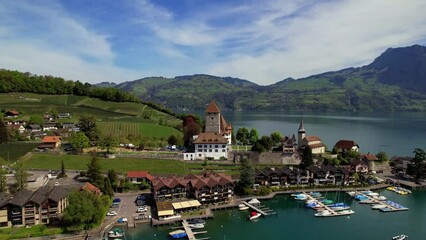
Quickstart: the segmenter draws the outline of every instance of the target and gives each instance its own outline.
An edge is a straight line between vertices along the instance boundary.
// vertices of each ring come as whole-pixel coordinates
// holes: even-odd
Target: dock
[[[271,210],[268,208],[260,206],[258,207],[248,203],[249,202],[243,201],[241,202],[255,211],[260,213],[265,216],[277,214],[277,213],[272,210]]]
[[[307,197],[308,198],[307,201],[311,200],[316,201],[319,206],[324,209],[330,212],[332,214],[326,217],[339,216],[343,216],[338,212],[332,209],[320,201],[309,194],[305,192],[302,192],[303,195],[304,193]]]
[[[183,220],[182,223],[183,228],[187,235],[188,240],[201,240],[210,239],[210,237],[198,238],[195,237],[195,235],[200,234],[204,234],[208,232],[206,231],[200,231],[194,232],[189,226],[188,222],[185,220]]]
[[[387,207],[379,209],[382,212],[392,212],[405,211],[409,210],[409,209],[391,201],[387,200],[379,200],[372,197],[367,194],[365,194],[362,192],[355,191],[355,195],[361,195],[368,199],[369,200],[363,200],[365,204],[377,204],[384,205]]]

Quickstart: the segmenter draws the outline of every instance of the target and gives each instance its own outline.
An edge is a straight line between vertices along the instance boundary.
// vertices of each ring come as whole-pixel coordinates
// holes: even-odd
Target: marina
[[[377,209],[381,211],[382,212],[392,212],[405,211],[409,210],[408,208],[389,200],[379,200],[379,198],[372,192],[368,190],[369,191],[355,191],[353,198],[360,201],[358,202],[361,204],[373,204],[375,205],[371,208],[373,209]],[[352,195],[352,193],[349,194]]]
[[[307,204],[307,206],[311,206],[308,204],[316,204],[310,207],[314,209],[319,212],[313,215],[316,217],[332,217],[345,216],[350,215],[355,213],[355,212],[347,208],[340,210],[336,209],[337,205],[335,207],[331,207],[331,204],[326,204],[322,201],[320,200],[321,194],[314,192],[316,193],[310,193],[302,192],[302,193],[294,195],[296,200],[297,199],[301,199],[301,198],[305,200]]]
[[[256,199],[252,199],[250,202],[242,201],[242,205],[243,204],[255,211],[263,215],[263,216],[267,216],[277,214],[277,213],[270,209],[264,206],[261,206],[259,201]],[[256,202],[257,201],[258,202],[257,205],[259,206],[255,206]],[[255,201],[252,200],[257,200]]]

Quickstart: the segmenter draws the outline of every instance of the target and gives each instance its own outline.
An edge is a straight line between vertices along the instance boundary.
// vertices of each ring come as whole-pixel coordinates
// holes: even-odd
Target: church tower
[[[304,128],[303,117],[302,115],[298,131],[298,149],[301,149],[302,145],[302,141],[305,137],[305,134],[306,132]]]
[[[206,110],[205,127],[205,132],[209,132],[221,134],[221,125],[220,123],[221,119],[220,111],[218,107],[214,101],[212,101],[209,105]]]

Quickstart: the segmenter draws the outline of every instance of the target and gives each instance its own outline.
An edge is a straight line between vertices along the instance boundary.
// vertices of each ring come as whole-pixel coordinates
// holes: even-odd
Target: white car
[[[136,212],[140,213],[138,212],[146,212],[147,211],[147,207],[145,206],[141,206],[143,207],[138,207],[136,211]]]
[[[116,216],[117,214],[117,212],[115,211],[111,211],[107,213],[107,216]]]

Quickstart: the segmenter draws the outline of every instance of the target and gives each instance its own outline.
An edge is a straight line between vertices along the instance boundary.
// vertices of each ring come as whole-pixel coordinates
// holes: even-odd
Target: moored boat
[[[200,229],[205,227],[205,225],[201,223],[198,223],[194,224],[188,224],[188,226],[192,229]]]
[[[239,210],[243,211],[244,210],[248,210],[249,208],[247,205],[243,204],[239,204],[238,208],[239,206]]]
[[[372,205],[372,209],[376,210],[384,208],[388,207],[387,206],[383,204],[374,204],[376,205]]]
[[[187,233],[183,230],[176,230],[171,232],[170,231],[169,235],[171,238],[176,239],[183,238],[187,236]]]
[[[259,218],[261,215],[261,213],[255,212],[250,212],[252,213],[248,216],[248,220],[253,220]]]
[[[401,235],[399,235],[392,237],[392,240],[404,240],[408,239],[408,236],[403,234]]]
[[[108,232],[108,238],[114,239],[118,238],[122,238],[124,236],[124,232],[120,229],[118,228],[116,228]]]
[[[198,218],[197,219],[193,219],[188,221],[188,224],[197,224],[201,223],[202,224],[206,224],[205,220]]]

